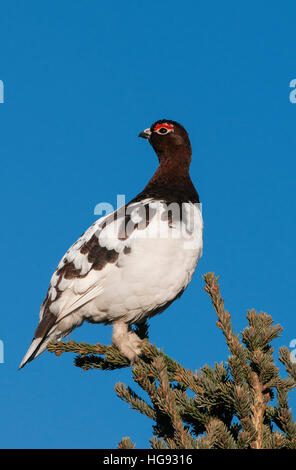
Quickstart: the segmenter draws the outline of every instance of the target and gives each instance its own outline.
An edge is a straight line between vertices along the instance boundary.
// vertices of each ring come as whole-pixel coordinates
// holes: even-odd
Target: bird
[[[142,191],[128,203],[96,220],[69,249],[61,260],[52,276],[46,296],[40,308],[39,321],[32,342],[21,363],[19,369],[45,351],[49,342],[61,340],[84,322],[112,325],[112,344],[133,364],[141,353],[143,344],[132,326],[139,324],[162,312],[181,296],[191,280],[203,250],[203,220],[199,195],[192,182],[189,172],[192,154],[190,139],[184,127],[176,121],[161,118],[138,135],[150,143],[158,158],[159,164],[154,174]]]

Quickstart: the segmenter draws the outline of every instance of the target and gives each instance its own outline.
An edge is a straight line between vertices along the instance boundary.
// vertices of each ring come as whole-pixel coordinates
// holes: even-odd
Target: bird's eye
[[[174,131],[173,125],[172,125],[168,123],[163,123],[161,124],[157,124],[154,128],[153,132],[164,135]]]
[[[162,134],[166,134],[168,131],[169,130],[164,127],[163,127],[161,128],[160,128],[158,132]]]
[[[168,133],[169,131],[167,128],[163,127],[160,128],[155,131],[160,134],[164,134],[163,135]]]

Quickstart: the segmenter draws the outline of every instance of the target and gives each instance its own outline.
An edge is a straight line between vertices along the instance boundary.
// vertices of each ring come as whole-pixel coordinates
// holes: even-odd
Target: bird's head
[[[139,137],[147,139],[154,149],[157,154],[160,161],[165,158],[176,158],[179,154],[190,163],[191,157],[191,147],[188,135],[184,127],[180,124],[171,120],[163,119],[157,121],[139,134]]]

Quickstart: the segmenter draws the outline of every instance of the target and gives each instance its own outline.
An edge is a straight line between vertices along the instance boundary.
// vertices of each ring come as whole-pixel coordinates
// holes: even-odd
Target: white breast
[[[129,221],[126,236],[122,236],[122,228],[127,219],[124,213],[119,215],[105,225],[108,215],[96,222],[68,251],[57,269],[62,267],[66,260],[71,261],[74,268],[80,270],[80,275],[71,279],[57,275],[58,271],[53,275],[49,295],[52,301],[49,306],[50,311],[57,316],[59,331],[66,331],[79,324],[85,319],[94,322],[112,322],[121,318],[128,322],[132,323],[151,315],[171,301],[186,288],[191,279],[198,261],[202,253],[202,238],[203,222],[199,204],[185,203],[179,216],[174,213],[177,208],[172,207],[173,215],[163,202],[147,200],[144,203],[145,220],[149,204],[149,223],[143,223],[143,210],[138,203],[130,205],[127,209],[136,208]],[[81,249],[91,239],[105,250],[105,256],[109,249],[115,253],[116,262],[107,262],[102,269],[96,269],[94,264]],[[56,289],[59,293],[55,301]]]
[[[200,208],[196,205],[189,203],[184,204],[184,211],[180,221],[172,221],[171,227],[164,216],[166,210],[165,206],[158,202],[150,205],[152,209],[156,209],[156,213],[146,229],[133,231],[128,244],[130,254],[121,253],[117,263],[118,269],[107,274],[102,294],[92,301],[87,307],[86,316],[90,315],[93,321],[113,321],[122,317],[131,323],[147,316],[157,309],[174,299],[187,286],[191,279],[202,252],[202,235],[203,223]]]

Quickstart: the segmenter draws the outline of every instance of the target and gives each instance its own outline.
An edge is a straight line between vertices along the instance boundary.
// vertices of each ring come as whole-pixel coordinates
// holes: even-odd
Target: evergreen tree
[[[296,426],[288,402],[288,392],[296,387],[296,364],[291,361],[290,352],[286,346],[279,349],[279,359],[287,371],[287,378],[281,378],[273,357],[273,348],[270,343],[278,337],[282,329],[280,325],[274,325],[271,316],[251,310],[247,312],[248,326],[241,332],[241,338],[233,331],[230,314],[225,309],[217,279],[213,273],[204,274],[205,289],[211,300],[218,318],[217,325],[223,332],[230,354],[227,362],[212,366],[206,365],[196,373],[184,367],[153,345],[148,342],[148,327],[146,322],[136,328],[137,335],[145,339],[141,355],[132,367],[133,379],[139,385],[149,398],[149,403],[130,388],[122,383],[117,383],[114,388],[118,396],[133,408],[153,421],[153,436],[150,441],[151,448],[158,449],[251,449],[296,448]],[[110,370],[130,366],[129,362],[114,346],[94,345],[69,341],[48,344],[48,350],[58,355],[64,352],[76,353],[75,365],[85,370],[93,369]],[[130,449],[135,447],[130,438],[124,437],[117,447]]]

